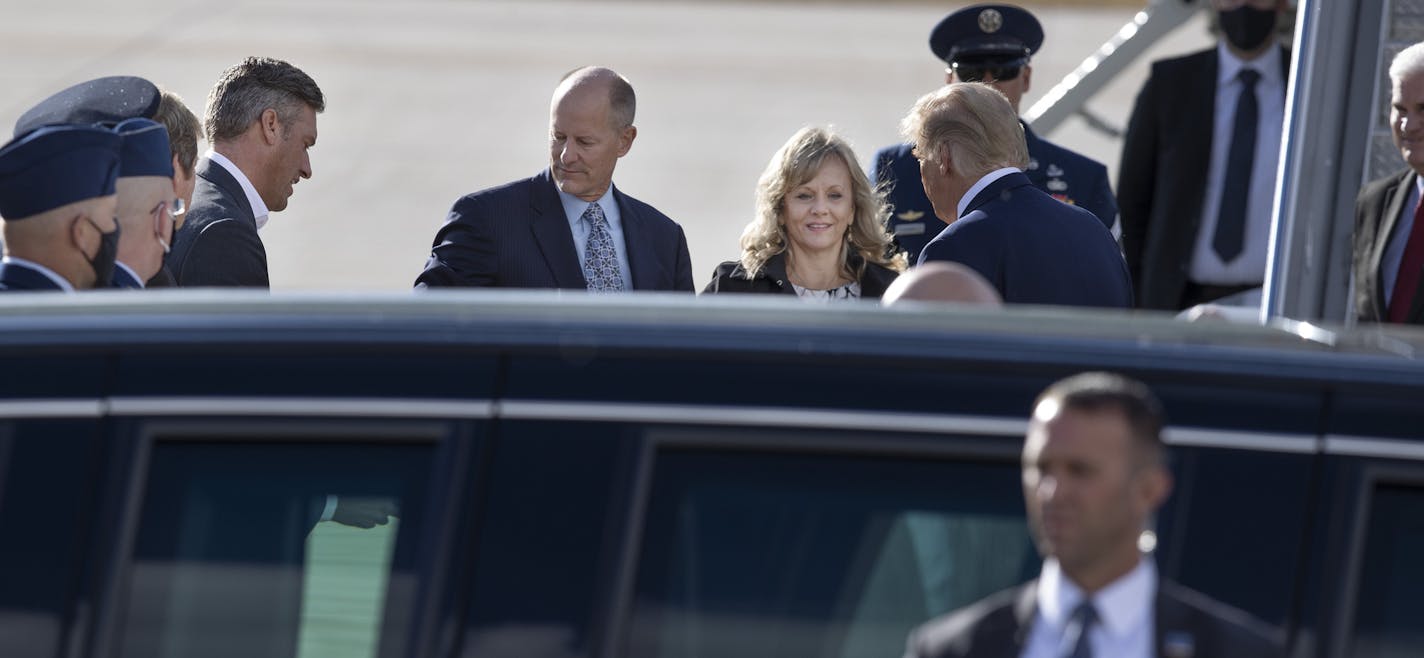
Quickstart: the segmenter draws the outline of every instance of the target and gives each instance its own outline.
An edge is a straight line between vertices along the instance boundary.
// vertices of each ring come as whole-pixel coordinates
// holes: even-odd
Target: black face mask
[[[86,220],[100,230],[100,245],[94,257],[87,260],[96,275],[94,289],[110,288],[112,283],[120,231],[117,225],[113,231],[105,233],[93,220],[86,217]]]
[[[1220,26],[1229,43],[1243,51],[1253,51],[1269,39],[1277,24],[1277,12],[1273,10],[1263,10],[1248,6],[1243,6],[1235,9],[1218,13]]]

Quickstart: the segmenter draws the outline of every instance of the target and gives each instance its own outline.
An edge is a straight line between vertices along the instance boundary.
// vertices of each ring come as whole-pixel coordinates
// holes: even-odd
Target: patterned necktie
[[[1097,619],[1097,614],[1090,600],[1085,599],[1073,612],[1065,626],[1059,653],[1060,658],[1092,658],[1093,654],[1089,639],[1090,632]]]
[[[1414,300],[1424,267],[1424,216],[1424,201],[1415,210],[1413,225],[1400,261],[1388,309],[1388,321],[1394,323],[1404,323]]]
[[[591,291],[622,291],[623,287],[619,264],[608,223],[603,211],[599,204],[595,202],[589,205],[580,218],[587,223],[589,230],[585,251],[583,271],[587,284],[587,289]]]
[[[1226,175],[1224,179],[1216,229],[1213,239],[1213,247],[1223,263],[1231,263],[1243,250],[1247,213],[1257,135],[1258,105],[1255,86],[1260,77],[1259,73],[1251,69],[1242,69],[1238,76],[1243,85],[1237,102],[1233,131],[1228,154]]]

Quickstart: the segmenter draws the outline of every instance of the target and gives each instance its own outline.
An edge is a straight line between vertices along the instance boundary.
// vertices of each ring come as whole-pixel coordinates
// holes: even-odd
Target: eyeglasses
[[[151,214],[157,215],[162,213],[166,210],[174,222],[174,228],[175,230],[181,227],[186,209],[183,199],[178,198],[171,199],[160,202],[156,207],[152,209]]]
[[[993,82],[1008,81],[1017,78],[1027,61],[1023,58],[1004,61],[970,62],[951,62],[950,67],[957,79],[964,82],[980,82],[988,80]]]

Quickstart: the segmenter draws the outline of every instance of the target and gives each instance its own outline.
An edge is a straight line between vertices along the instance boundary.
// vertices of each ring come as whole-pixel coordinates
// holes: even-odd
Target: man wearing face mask
[[[1149,78],[1139,93],[1126,133],[1117,190],[1122,224],[1122,243],[1140,308],[1174,310],[1231,297],[1249,302],[1258,294],[1265,272],[1274,189],[1282,132],[1289,56],[1274,37],[1286,0],[1211,0],[1220,25],[1221,39],[1214,49],[1154,63]]]
[[[118,201],[118,219],[121,230],[113,285],[118,288],[139,289],[161,269],[164,256],[169,250],[175,226],[174,216],[183,209],[175,197],[172,160],[167,132],[163,126],[151,120],[139,118],[120,122],[114,129],[122,140],[120,171],[116,186]]]
[[[119,164],[120,138],[113,131],[87,126],[47,126],[23,134],[0,148],[0,216],[4,221],[5,257],[0,263],[0,291],[63,291],[109,287],[112,278],[119,234],[116,212],[115,181]]]

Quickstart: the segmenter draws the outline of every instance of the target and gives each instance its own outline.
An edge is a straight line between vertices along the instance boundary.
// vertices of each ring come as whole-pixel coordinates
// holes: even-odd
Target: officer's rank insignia
[[[1053,192],[1064,192],[1068,189],[1068,185],[1063,181],[1059,179],[1051,179],[1046,184],[1047,189]]]
[[[987,33],[994,33],[1001,29],[1003,22],[1003,18],[1000,12],[992,8],[987,8],[980,12],[977,19],[978,25],[982,32]]]
[[[896,218],[905,221],[920,221],[924,216],[925,212],[912,210],[896,214]]]
[[[1071,205],[1076,205],[1073,199],[1064,194],[1051,194],[1050,196],[1055,199],[1066,204]]]
[[[1064,175],[1064,171],[1058,165],[1054,164],[1050,164],[1047,170],[1047,175],[1050,177],[1060,177]]]

